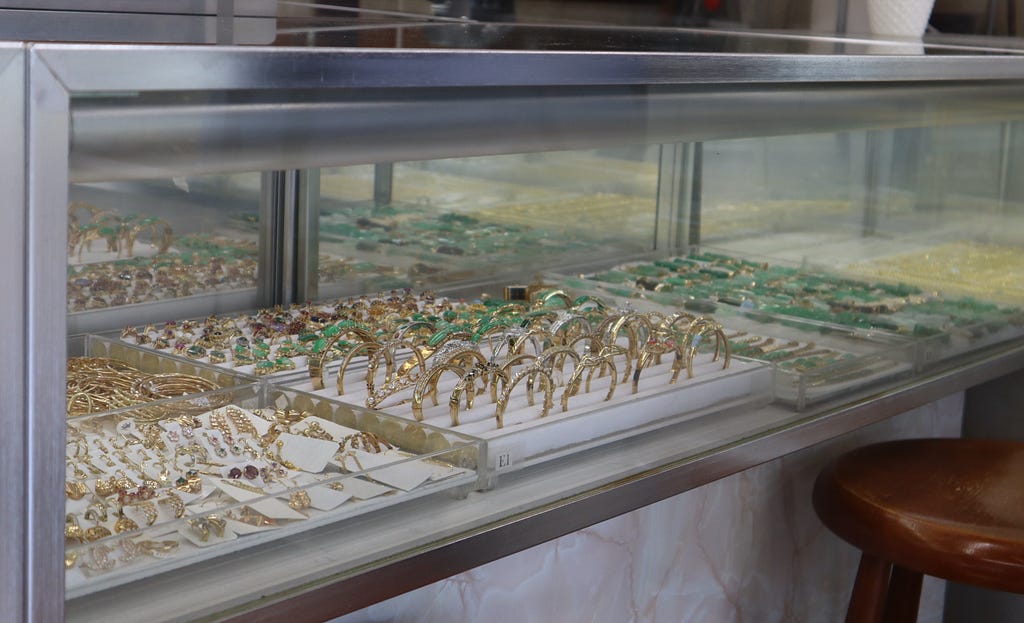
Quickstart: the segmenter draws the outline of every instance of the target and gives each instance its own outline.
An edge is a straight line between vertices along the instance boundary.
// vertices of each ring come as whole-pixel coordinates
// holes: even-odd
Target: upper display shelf
[[[324,48],[374,48],[547,51],[622,52],[654,52],[736,54],[915,55],[1017,54],[1022,51],[1011,42],[989,41],[982,45],[977,42],[929,35],[923,42],[868,36],[831,36],[807,34],[715,29],[491,23],[468,21],[411,21],[383,23],[340,21],[322,18],[279,18],[275,45],[314,46]]]

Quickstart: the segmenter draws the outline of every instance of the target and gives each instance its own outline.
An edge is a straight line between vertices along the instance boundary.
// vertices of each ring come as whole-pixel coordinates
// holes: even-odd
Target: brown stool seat
[[[1024,594],[1024,444],[1008,441],[952,439],[900,440],[872,445],[842,455],[821,472],[814,486],[813,504],[824,525],[863,553],[846,621],[882,621],[912,621],[916,619],[922,573],[959,582]]]

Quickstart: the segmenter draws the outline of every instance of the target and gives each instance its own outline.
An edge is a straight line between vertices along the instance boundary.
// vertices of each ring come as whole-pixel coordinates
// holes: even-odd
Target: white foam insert
[[[491,402],[489,392],[476,396],[473,408],[466,411],[464,399],[459,411],[459,426],[451,427],[448,398],[456,381],[454,375],[442,375],[438,385],[438,405],[434,406],[428,396],[423,403],[424,423],[478,437],[487,441],[488,469],[496,471],[510,471],[675,422],[745,404],[766,404],[772,397],[772,371],[768,365],[733,359],[728,369],[722,369],[722,361],[712,362],[710,355],[698,355],[694,362],[694,378],[688,379],[684,369],[675,384],[669,384],[671,355],[665,355],[663,364],[644,370],[639,381],[639,392],[632,395],[631,380],[618,383],[611,401],[603,401],[610,385],[610,375],[593,378],[589,393],[581,385],[579,394],[569,399],[567,411],[563,412],[560,404],[564,386],[556,386],[552,407],[546,417],[540,417],[543,392],[538,388],[534,407],[527,404],[525,381],[517,385],[504,415],[504,428],[496,428],[495,404]],[[360,373],[346,376],[346,395],[336,396],[335,377],[326,380],[325,389],[315,393],[308,379],[297,379],[289,386],[364,407],[367,393]],[[410,404],[392,404],[411,397],[411,386],[380,406],[380,410],[395,416],[412,419]],[[568,361],[564,376],[567,381],[572,364]],[[617,371],[621,381],[622,367]]]

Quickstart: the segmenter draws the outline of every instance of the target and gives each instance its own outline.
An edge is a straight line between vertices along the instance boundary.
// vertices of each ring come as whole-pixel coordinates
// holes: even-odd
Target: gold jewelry
[[[381,436],[375,433],[366,431],[349,435],[343,438],[339,444],[339,448],[343,449],[347,447],[351,449],[360,449],[364,451],[376,454],[386,450],[394,448],[394,446]]]
[[[301,471],[299,467],[283,458],[281,454],[283,447],[283,441],[279,440],[275,441],[276,455],[272,457],[283,466],[288,469]],[[266,451],[267,458],[271,458],[272,456],[269,450]]]
[[[238,516],[231,511],[226,514],[228,518],[258,527],[276,526],[277,522],[259,513],[248,506],[243,506],[240,510]]]
[[[443,373],[449,371],[454,373],[460,379],[466,375],[465,369],[453,363],[443,362],[432,366],[429,371],[418,378],[415,384],[412,399],[412,410],[416,421],[423,421],[423,398],[427,395],[431,396],[434,405],[438,405],[437,394],[437,386],[439,378]]]
[[[220,432],[221,432],[224,437],[225,441],[232,435],[231,429],[223,413],[217,410],[211,411],[209,416],[210,426]]]
[[[71,541],[76,541],[80,543],[84,543],[87,541],[85,532],[81,527],[75,515],[71,513],[66,515],[64,535],[66,542]]]
[[[159,517],[159,512],[152,501],[144,501],[135,505],[138,508],[145,514],[147,526],[151,526],[154,525]]]
[[[125,516],[123,512],[123,507],[118,510],[118,519],[115,523],[114,528],[115,533],[130,532],[138,529],[139,527],[135,521]]]
[[[502,392],[496,404],[495,416],[497,429],[503,428],[503,418],[513,390],[523,379],[527,379],[527,394],[529,407],[534,405],[534,389],[535,379],[539,376],[544,382],[544,399],[540,415],[541,419],[547,415],[553,403],[553,397],[555,386],[550,370],[540,363],[535,362],[516,374]]]
[[[105,480],[101,479],[97,479],[94,486],[95,493],[102,497],[108,497],[118,492],[118,487],[117,480],[112,476]]]
[[[341,362],[341,367],[338,368],[338,379],[337,383],[338,391],[338,396],[345,396],[345,374],[348,370],[349,365],[355,357],[359,355],[361,351],[366,351],[367,357],[367,369],[369,372],[371,358],[375,353],[381,349],[381,345],[376,342],[361,342],[349,348]],[[418,349],[413,352],[422,359],[423,355],[421,350]],[[319,381],[322,390],[324,387],[324,381],[323,376]],[[408,365],[417,358],[413,357],[404,365]],[[315,388],[316,384],[314,380],[313,387]],[[310,376],[314,373],[310,370]],[[399,369],[399,376],[402,374]]]
[[[257,435],[257,430],[247,415],[239,409],[229,405],[225,410],[228,417],[239,435]]]
[[[325,430],[316,421],[312,421],[307,425],[305,429],[301,430],[299,434],[307,437],[329,441],[334,441],[333,437]]]
[[[614,345],[604,347],[597,355],[590,353],[590,346],[586,347],[584,354],[574,369],[563,391],[561,402],[562,412],[568,411],[568,399],[579,392],[583,371],[587,370],[584,392],[589,392],[592,378],[596,369],[603,372],[606,367],[611,369],[610,387],[603,401],[611,400],[616,387],[618,375],[613,360],[613,354],[623,354],[627,352],[624,348]]]
[[[199,518],[187,520],[188,526],[199,535],[200,542],[204,543],[208,541],[210,534],[210,529],[209,522],[204,518]]]
[[[87,541],[95,541],[112,535],[111,534],[110,530],[101,525],[98,524],[89,528],[85,532]]]
[[[88,474],[79,467],[78,464],[70,460],[66,461],[67,466],[71,467],[74,473],[74,477],[79,480],[88,480]]]
[[[298,422],[304,419],[310,415],[309,412],[290,408],[283,408],[281,409],[276,409],[274,413],[275,419],[278,423],[287,426]]]
[[[573,305],[572,299],[564,290],[558,289],[541,293],[537,300],[533,304],[533,309],[540,309],[547,308],[550,301],[555,300],[560,301],[565,309],[571,309]]]
[[[67,497],[73,500],[80,500],[90,492],[84,483],[75,481],[66,481],[65,491]]]
[[[141,550],[138,544],[128,538],[121,538],[118,543],[123,552],[123,554],[117,558],[120,562],[125,563],[129,562],[137,557]]]
[[[301,490],[290,493],[288,506],[294,510],[302,512],[300,511],[307,509],[311,506],[311,500],[309,494],[306,490]]]
[[[150,540],[138,541],[138,545],[145,554],[158,558],[164,558],[179,547],[179,542],[175,540],[164,540],[158,541]]]
[[[189,470],[175,481],[174,487],[180,491],[188,493],[200,493],[202,489],[202,479],[197,470]]]
[[[214,449],[214,452],[217,456],[222,458],[227,457],[228,451],[226,447],[222,445],[220,439],[211,435],[205,431],[203,431],[202,435]]]
[[[226,521],[222,518],[216,515],[208,515],[206,519],[209,523],[212,529],[217,535],[219,537],[223,537],[225,533]]]
[[[722,369],[726,369],[730,366],[731,354],[731,348],[728,341],[725,337],[721,324],[707,318],[697,318],[686,331],[689,337],[685,363],[689,378],[693,378],[693,370],[692,361],[704,336],[712,334],[715,338],[715,349],[712,361],[718,361],[721,353],[724,348],[724,359]],[[674,363],[675,371],[669,383],[675,383],[679,370]],[[799,342],[791,342],[789,347],[794,346]]]
[[[101,500],[93,503],[89,505],[84,515],[85,519],[98,522],[105,522],[108,518],[108,511],[106,501],[101,499]]]
[[[158,501],[158,503],[165,503],[171,506],[175,518],[181,518],[185,516],[185,505],[181,497],[172,491],[171,491],[166,494],[166,496]]]
[[[221,483],[227,484],[247,491],[263,495],[267,494],[265,490],[259,487],[245,483],[227,479],[221,479]]]
[[[116,565],[116,561],[109,558],[109,554],[113,552],[115,548],[103,544],[88,548],[91,560],[88,562],[84,562],[80,565],[85,571],[92,572],[97,572],[108,571]]]

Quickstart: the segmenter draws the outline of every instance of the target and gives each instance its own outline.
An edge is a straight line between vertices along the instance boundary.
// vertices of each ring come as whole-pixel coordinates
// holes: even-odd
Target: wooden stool
[[[923,574],[1005,591],[1024,593],[1024,444],[1007,441],[952,439],[899,440],[867,446],[842,455],[823,470],[815,483],[812,504],[827,528],[863,551],[846,619],[847,623],[916,621]]]

